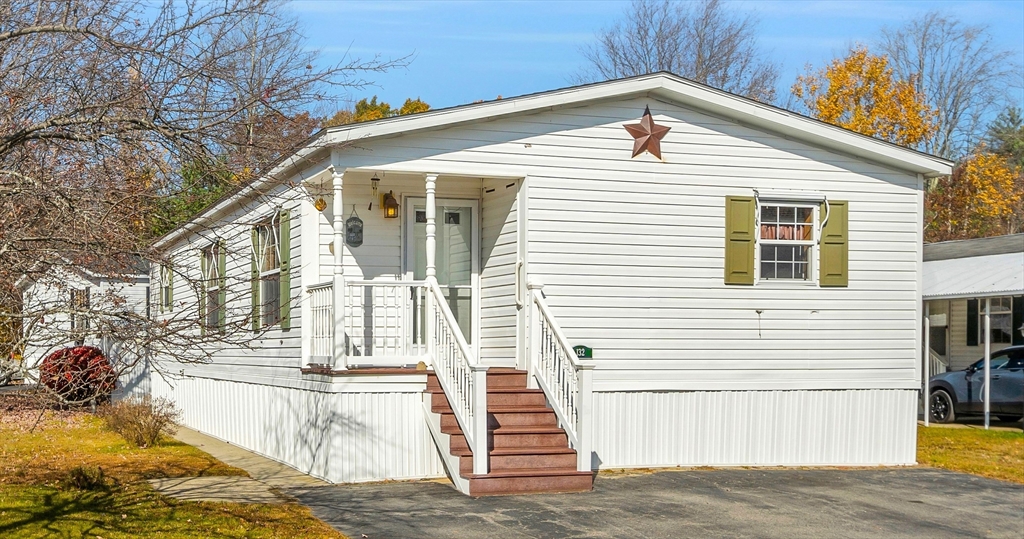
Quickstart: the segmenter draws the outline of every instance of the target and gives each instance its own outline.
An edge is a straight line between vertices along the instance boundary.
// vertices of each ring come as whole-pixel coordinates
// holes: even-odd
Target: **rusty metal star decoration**
[[[658,159],[662,159],[660,145],[661,139],[668,133],[671,128],[663,126],[656,125],[650,112],[649,107],[645,107],[645,111],[639,124],[627,124],[623,126],[635,140],[632,157],[635,157],[645,151],[649,152]]]

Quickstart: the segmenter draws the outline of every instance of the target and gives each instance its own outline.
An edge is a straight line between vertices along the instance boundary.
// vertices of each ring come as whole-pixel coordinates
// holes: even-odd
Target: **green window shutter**
[[[1011,345],[1024,345],[1024,335],[1021,328],[1024,326],[1024,296],[1012,297],[1012,322],[1011,327],[1012,341]]]
[[[819,261],[819,284],[823,287],[848,287],[848,201],[829,201],[827,211],[828,219],[821,231]],[[821,211],[823,220],[826,213],[826,209],[823,204]]]
[[[979,346],[979,301],[976,299],[968,299],[967,304],[966,331],[966,346]]]
[[[753,197],[740,197],[730,196],[726,198],[725,219],[725,284],[740,285],[753,285],[755,278],[754,260],[756,231],[755,218],[756,202]]]
[[[251,232],[251,242],[252,247],[250,251],[251,263],[251,322],[253,331],[259,331],[261,327],[260,311],[260,283],[256,255],[257,257],[256,248],[258,244],[258,228],[253,228]]]
[[[227,296],[226,283],[226,245],[223,240],[219,242],[218,255],[218,262],[219,286],[218,301],[219,307],[217,324],[220,332],[224,333],[226,325],[226,300]]]
[[[280,325],[282,330],[290,330],[290,304],[291,300],[290,271],[290,234],[291,230],[290,219],[290,214],[288,210],[282,210],[279,215],[280,236],[279,236],[281,257],[280,264],[280,276],[279,280],[280,286]]]
[[[207,271],[206,257],[203,249],[199,249],[199,253],[201,270],[201,274],[199,290],[199,301],[198,303],[200,327],[201,334],[205,335],[207,323],[206,310],[206,295],[207,285],[206,281]]]

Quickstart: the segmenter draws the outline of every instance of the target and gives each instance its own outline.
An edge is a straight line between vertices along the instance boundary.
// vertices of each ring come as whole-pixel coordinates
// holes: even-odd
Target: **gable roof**
[[[164,245],[188,228],[190,223],[204,219],[229,205],[233,200],[293,174],[300,167],[321,158],[330,148],[341,147],[353,142],[401,135],[559,108],[580,106],[588,102],[646,95],[656,97],[753,127],[769,131],[827,149],[857,157],[929,178],[950,175],[953,165],[951,161],[842,128],[790,111],[733,94],[666,72],[650,74],[441,109],[322,129],[308,139],[294,153],[282,157],[262,176],[226,195],[186,223],[155,240],[154,247]]]
[[[1024,233],[990,237],[929,243],[924,245],[923,254],[924,261],[942,260],[951,259],[1024,252]]]
[[[790,111],[733,94],[666,72],[571,87],[516,97],[434,110],[407,116],[399,116],[372,121],[326,128],[322,143],[327,146],[336,146],[372,138],[392,136],[480,121],[487,121],[516,114],[523,114],[561,107],[577,106],[586,102],[643,95],[657,97],[754,127],[771,131],[826,148],[929,177],[945,176],[951,173],[953,163],[945,159],[871,137]]]

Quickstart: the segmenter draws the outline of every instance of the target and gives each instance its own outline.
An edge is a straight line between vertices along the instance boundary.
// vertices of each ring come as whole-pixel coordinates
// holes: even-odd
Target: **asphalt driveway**
[[[593,493],[469,498],[442,481],[357,485],[333,485],[287,490],[322,519],[354,539],[411,538],[625,538],[746,537],[810,538],[837,537],[1021,538],[1024,533],[1024,486],[941,470],[922,468],[892,468],[884,469],[734,469],[667,471],[651,474],[598,476]]]

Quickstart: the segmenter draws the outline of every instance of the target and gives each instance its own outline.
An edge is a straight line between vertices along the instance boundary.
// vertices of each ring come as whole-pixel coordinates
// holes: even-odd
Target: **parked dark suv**
[[[932,421],[943,423],[953,422],[959,416],[983,414],[984,359],[980,359],[965,370],[947,372],[930,377],[930,412]],[[1018,421],[1024,414],[1024,346],[1012,346],[992,354],[990,359],[991,381],[990,397],[991,401],[990,412],[1002,421]]]

